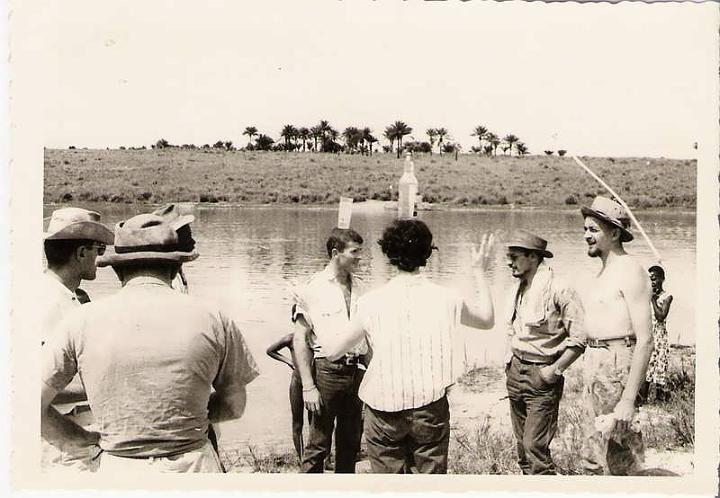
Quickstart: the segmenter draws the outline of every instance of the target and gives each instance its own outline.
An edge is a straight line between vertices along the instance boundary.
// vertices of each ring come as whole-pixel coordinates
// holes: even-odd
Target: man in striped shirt
[[[386,228],[379,243],[390,264],[398,268],[398,275],[383,286],[361,297],[358,302],[358,312],[336,344],[325,350],[330,360],[338,358],[365,336],[372,351],[372,359],[360,387],[359,396],[367,404],[365,428],[368,455],[373,473],[406,473],[413,469],[421,473],[446,473],[449,437],[449,409],[446,392],[460,374],[461,356],[456,345],[460,324],[482,329],[492,328],[494,321],[494,311],[489,288],[483,270],[489,260],[489,244],[483,243],[480,250],[473,253],[472,264],[479,294],[467,302],[456,292],[433,283],[420,272],[434,249],[432,234],[426,224],[416,219],[396,221]]]
[[[516,230],[507,244],[508,265],[517,281],[510,294],[506,317],[512,354],[506,365],[507,385],[511,409],[511,418],[517,444],[518,461],[523,474],[555,474],[555,467],[551,457],[549,446],[556,432],[559,406],[564,384],[563,372],[583,353],[585,346],[584,312],[575,290],[561,282],[544,260],[554,256],[547,248],[547,240],[524,230]]]

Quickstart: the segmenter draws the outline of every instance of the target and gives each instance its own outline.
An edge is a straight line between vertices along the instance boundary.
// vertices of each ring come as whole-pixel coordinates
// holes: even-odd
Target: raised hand
[[[474,268],[478,268],[484,272],[489,268],[493,260],[495,245],[495,237],[494,233],[483,233],[479,246],[472,245],[471,250],[471,263]]]

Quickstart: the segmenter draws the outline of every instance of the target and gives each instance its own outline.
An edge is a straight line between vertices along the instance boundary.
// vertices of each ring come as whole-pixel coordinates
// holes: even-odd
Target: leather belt
[[[557,359],[559,355],[549,356],[545,356],[521,351],[513,350],[513,355],[519,360],[524,363],[539,364],[546,365],[554,363]]]
[[[636,343],[636,336],[624,336],[626,337],[612,338],[606,339],[588,338],[586,342],[586,346],[592,348],[605,348],[622,343],[627,347],[630,347]]]
[[[331,363],[338,364],[348,366],[358,366],[360,363],[360,356],[354,355],[346,355]]]

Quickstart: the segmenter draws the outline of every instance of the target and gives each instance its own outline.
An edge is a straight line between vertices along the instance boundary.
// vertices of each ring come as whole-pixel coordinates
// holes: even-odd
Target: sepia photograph
[[[184,489],[284,490],[629,492],[715,494],[718,488],[718,59],[720,12],[716,3],[440,2],[352,2],[333,0],[242,2],[33,0],[10,3],[10,163],[12,400],[11,479],[13,489],[173,489],[177,473],[200,474],[182,481]],[[437,478],[380,478],[375,474],[447,474]],[[354,477],[305,478],[306,473],[350,474]]]

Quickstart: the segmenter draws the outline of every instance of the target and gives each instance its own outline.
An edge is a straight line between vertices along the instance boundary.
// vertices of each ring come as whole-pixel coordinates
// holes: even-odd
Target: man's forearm
[[[627,380],[622,396],[623,399],[634,401],[639,391],[641,385],[645,379],[646,373],[653,347],[653,340],[651,336],[643,339],[638,339],[634,351],[629,374]]]
[[[43,412],[41,418],[41,436],[52,445],[62,450],[87,446],[98,443],[98,437],[97,433],[89,432],[74,422],[69,418],[62,415],[52,406],[48,406]]]
[[[563,372],[569,368],[583,353],[583,349],[579,347],[571,346],[573,347],[567,347],[553,365],[554,370],[558,370]]]
[[[296,357],[298,372],[300,376],[303,388],[308,388],[314,385],[314,382],[312,372],[312,350],[308,347],[306,339],[307,329],[299,325],[295,326],[299,328],[295,332],[293,338],[293,345]]]

